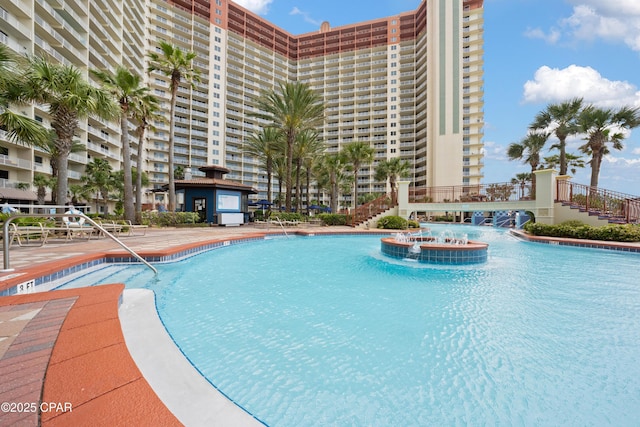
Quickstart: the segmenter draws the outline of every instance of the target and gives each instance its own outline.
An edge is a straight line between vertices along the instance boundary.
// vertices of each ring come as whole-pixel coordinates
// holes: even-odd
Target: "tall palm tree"
[[[392,205],[397,203],[397,180],[401,177],[408,177],[411,171],[411,165],[406,161],[404,161],[399,158],[393,158],[388,160],[384,160],[376,166],[375,177],[376,181],[385,182],[389,179],[391,190]]]
[[[350,184],[351,178],[347,173],[347,165],[344,160],[344,157],[338,154],[331,154],[323,157],[322,162],[318,167],[320,173],[326,176],[326,181],[328,181],[330,196],[330,208],[333,213],[337,213],[340,191],[345,185]]]
[[[33,184],[36,188],[37,202],[38,205],[44,205],[45,201],[47,188],[53,187],[53,181],[51,178],[41,174],[34,174],[33,180]]]
[[[135,198],[136,202],[136,222],[140,222],[142,218],[142,197],[143,175],[143,166],[142,161],[144,149],[145,134],[147,129],[154,129],[151,123],[157,121],[164,121],[164,116],[159,113],[160,109],[158,99],[151,95],[147,95],[137,100],[132,106],[132,118],[137,124],[135,132],[138,138],[137,157],[136,180],[135,190],[136,194]]]
[[[48,111],[51,118],[51,125],[56,134],[55,145],[58,156],[58,172],[56,190],[56,200],[58,204],[66,204],[68,189],[68,159],[73,143],[73,139],[78,127],[79,121],[91,115],[106,120],[110,120],[117,116],[118,108],[107,91],[91,86],[83,76],[80,70],[72,65],[53,64],[41,57],[30,57],[28,63],[27,69],[19,84],[21,92],[18,99],[24,102],[32,102],[48,106]]]
[[[309,209],[311,198],[311,181],[314,174],[314,166],[323,155],[325,147],[321,139],[316,135],[314,138],[309,140],[303,152],[302,165],[304,169],[306,177],[306,189],[307,213],[309,213]],[[314,130],[313,133],[317,133]]]
[[[353,172],[353,208],[357,208],[358,194],[358,176],[360,168],[365,165],[370,164],[373,160],[375,151],[368,143],[360,141],[354,141],[344,146],[341,153],[346,163],[350,164]]]
[[[529,172],[524,172],[526,173],[518,173],[513,179],[512,177],[511,183],[515,185],[518,185],[520,189],[520,198],[523,199],[524,197],[526,187],[527,183],[531,182],[533,177],[533,174]]]
[[[168,208],[171,212],[175,211],[176,203],[175,184],[175,180],[173,172],[174,166],[174,146],[175,124],[175,113],[177,97],[177,93],[180,84],[183,80],[188,83],[193,87],[195,82],[199,81],[199,72],[193,68],[192,61],[197,55],[192,51],[185,52],[179,48],[163,41],[159,44],[162,54],[153,52],[148,55],[151,62],[148,68],[149,72],[157,71],[169,77],[170,81],[169,87],[171,92],[170,109],[169,153],[168,152],[169,172],[169,183],[168,187],[169,197],[169,203]]]
[[[521,160],[526,164],[530,165],[532,174],[541,165],[540,154],[549,136],[548,132],[530,132],[520,143],[512,143],[508,146],[507,155],[510,160]],[[535,174],[533,174],[532,181],[532,191],[535,191]]]
[[[296,206],[297,212],[301,212],[302,202],[302,186],[300,182],[303,174],[303,166],[322,152],[324,148],[317,131],[312,129],[308,129],[297,134],[297,139],[294,150],[296,185]],[[307,177],[307,191],[306,195],[307,207],[309,204],[309,194],[308,190],[310,178],[308,174]]]
[[[566,153],[566,157],[567,169],[571,171],[572,174],[576,174],[577,168],[584,168],[585,164],[584,159],[580,156],[570,153]],[[547,168],[555,168],[559,163],[559,155],[555,154],[544,158],[544,162]]]
[[[622,141],[625,136],[622,130],[629,130],[640,125],[640,108],[623,107],[617,110],[609,109],[603,109],[590,105],[582,110],[578,120],[581,132],[586,134],[586,143],[580,147],[581,152],[592,156],[589,162],[591,166],[591,176],[590,187],[597,187],[602,160],[610,151],[607,144],[611,144],[612,148],[620,151],[623,147]]]
[[[243,149],[245,153],[255,157],[260,161],[261,165],[265,170],[267,177],[267,201],[272,203],[272,177],[274,173],[274,159],[278,154],[282,152],[282,135],[278,129],[273,127],[265,127],[258,131],[253,132],[245,143]],[[269,205],[269,210],[272,210]]]
[[[105,214],[108,210],[108,205],[109,193],[115,188],[114,184],[113,169],[107,160],[99,158],[95,158],[86,165],[85,175],[83,177],[83,181],[87,190],[88,191],[92,191],[96,193],[96,212],[99,212],[99,207],[98,203],[101,199],[105,210]]]
[[[133,186],[131,172],[131,155],[129,137],[129,120],[133,113],[132,109],[143,99],[149,95],[149,88],[145,86],[141,86],[142,82],[141,76],[128,70],[128,69],[122,66],[118,66],[114,72],[109,71],[91,70],[92,74],[102,83],[103,88],[114,96],[120,107],[120,116],[121,140],[123,160],[122,170],[123,172],[123,192],[124,220],[135,221],[135,215]]]
[[[49,154],[49,161],[51,169],[52,185],[52,202],[57,205],[57,193],[56,195],[60,153],[56,141],[56,136],[54,131],[49,131],[49,138],[44,146],[40,147]],[[86,146],[77,140],[73,140],[69,153],[69,154],[82,152],[86,152]]]
[[[252,115],[269,121],[271,126],[275,127],[283,133],[286,144],[285,154],[286,158],[285,181],[286,186],[285,207],[287,211],[291,211],[291,206],[293,183],[293,169],[294,147],[297,138],[297,134],[307,129],[314,129],[319,126],[324,116],[324,110],[320,96],[311,89],[307,84],[298,82],[289,82],[284,84],[280,84],[277,90],[264,92],[257,102],[256,106],[260,112]]]
[[[566,175],[568,166],[566,155],[566,141],[567,137],[578,133],[579,129],[577,122],[578,117],[582,108],[583,98],[575,98],[568,101],[557,104],[548,105],[546,109],[535,116],[534,122],[530,125],[530,129],[536,131],[548,129],[552,131],[558,139],[559,143],[550,147],[559,149],[559,155],[560,175]]]
[[[6,130],[8,139],[13,141],[31,146],[43,147],[48,139],[48,131],[38,122],[32,119],[16,113],[9,109],[9,104],[13,102],[17,102],[22,95],[19,80],[22,70],[18,67],[20,60],[6,45],[0,43],[0,126]]]

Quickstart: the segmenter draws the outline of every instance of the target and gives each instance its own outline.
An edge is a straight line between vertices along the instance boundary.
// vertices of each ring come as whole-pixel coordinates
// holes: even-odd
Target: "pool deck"
[[[152,294],[136,290],[125,292],[122,283],[102,286],[0,297],[0,425],[48,426],[69,425],[115,426],[122,425],[153,426],[194,425],[261,425],[261,423],[229,401],[199,375],[171,341],[157,316]],[[75,240],[68,242],[49,242],[41,247],[11,247],[10,262],[15,271],[0,272],[0,291],[29,278],[49,274],[62,266],[78,264],[86,260],[126,253],[114,242],[105,238],[97,240]],[[209,242],[260,237],[272,232],[282,234],[282,230],[243,226],[182,229],[148,229],[145,235],[123,237],[122,242],[142,255],[166,255],[202,245]],[[310,227],[305,229],[286,229],[290,233],[299,232],[316,234],[354,232],[350,227]],[[615,244],[579,241],[580,246],[619,248],[640,252],[640,244]]]

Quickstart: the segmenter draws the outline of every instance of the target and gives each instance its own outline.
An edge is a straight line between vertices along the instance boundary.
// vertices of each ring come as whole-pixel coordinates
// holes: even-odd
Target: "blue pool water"
[[[155,290],[159,313],[170,334],[193,364],[226,395],[267,425],[280,426],[573,425],[638,425],[640,415],[640,255],[527,243],[492,228],[464,228],[470,239],[489,243],[489,258],[486,264],[465,266],[436,266],[387,258],[380,254],[380,237],[365,236],[280,238],[225,247],[172,264],[158,265],[158,280],[140,266],[96,272],[69,285],[125,281],[130,286]]]

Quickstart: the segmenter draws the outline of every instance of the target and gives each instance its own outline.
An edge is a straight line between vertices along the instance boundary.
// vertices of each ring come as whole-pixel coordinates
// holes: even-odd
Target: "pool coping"
[[[600,249],[633,253],[640,253],[640,243],[628,242],[602,241],[583,239],[567,238],[543,236],[535,236],[520,230],[509,229],[510,235],[525,241],[543,244],[566,246],[585,248]]]

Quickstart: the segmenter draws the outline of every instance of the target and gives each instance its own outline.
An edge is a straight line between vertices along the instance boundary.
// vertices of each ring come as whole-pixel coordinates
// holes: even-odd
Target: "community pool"
[[[142,267],[111,267],[79,278],[67,286],[124,281],[129,288],[149,288],[155,292],[158,311],[169,333],[192,363],[220,390],[258,419],[270,426],[568,425],[637,425],[640,415],[640,255],[601,250],[553,246],[518,241],[505,232],[487,227],[464,227],[470,239],[489,243],[489,258],[485,264],[456,266],[429,265],[389,258],[380,254],[380,236],[362,236],[277,238],[220,248],[176,263],[158,265],[158,279]]]

